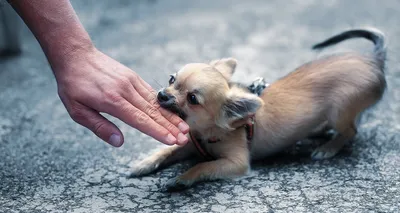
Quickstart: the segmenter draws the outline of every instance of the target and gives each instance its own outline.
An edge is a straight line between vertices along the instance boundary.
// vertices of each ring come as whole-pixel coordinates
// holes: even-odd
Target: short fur
[[[322,58],[303,65],[284,77],[271,84],[259,97],[251,93],[244,87],[229,82],[237,63],[235,59],[230,58],[213,61],[209,64],[188,64],[176,73],[173,84],[159,92],[159,101],[161,106],[184,115],[192,133],[201,136],[201,141],[211,155],[217,158],[216,160],[199,163],[181,175],[169,181],[166,186],[170,190],[186,188],[199,181],[231,177],[244,175],[250,168],[250,159],[260,159],[275,153],[311,135],[327,129],[333,129],[337,132],[335,137],[315,150],[312,154],[313,159],[324,159],[332,157],[357,133],[356,120],[360,113],[380,100],[385,90],[384,64],[386,55],[385,43],[383,34],[377,30],[360,29],[347,31],[314,46],[314,49],[320,49],[347,39],[355,37],[363,37],[375,42],[375,50],[373,55],[369,56],[353,53],[346,53]],[[198,153],[191,142],[182,147],[176,146],[169,147],[147,158],[133,167],[131,176],[142,176],[175,162],[183,160]],[[251,149],[247,146],[246,133],[243,126],[251,116],[255,116],[255,128],[254,137],[251,143]],[[199,104],[190,104],[188,100],[194,94]],[[208,144],[206,140],[213,137],[220,139],[217,143]]]

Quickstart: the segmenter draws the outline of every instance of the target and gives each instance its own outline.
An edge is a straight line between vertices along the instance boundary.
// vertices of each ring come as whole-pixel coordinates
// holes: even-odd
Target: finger
[[[188,139],[185,135],[189,128],[179,117],[175,115],[177,118],[174,123],[171,122],[163,116],[160,112],[160,107],[156,99],[156,95],[152,92],[147,90],[140,82],[135,82],[137,83],[132,82],[132,85],[136,88],[133,90],[129,92],[131,92],[126,99],[132,104],[140,110],[145,113],[156,122],[165,128],[173,134],[173,136],[177,138],[179,145],[183,145],[187,143]],[[139,93],[141,90],[142,94]]]
[[[166,118],[162,116],[158,108],[152,105],[148,102],[141,96],[140,96],[138,92],[132,88],[131,94],[126,97],[125,97],[127,101],[138,109],[146,114],[154,121],[165,128],[166,129],[178,140],[177,143],[181,145],[186,144],[187,140],[188,140],[186,136],[173,124],[166,119]]]
[[[155,107],[158,108],[161,113],[161,115],[171,123],[179,128],[180,131],[185,134],[189,132],[189,126],[180,117],[173,113],[167,110],[160,108],[159,104],[158,104],[156,96],[156,92],[142,79],[140,78],[136,78],[138,79],[140,83],[134,82],[132,82],[137,92],[148,102]]]
[[[70,113],[73,120],[78,123],[92,131],[93,133],[104,141],[115,147],[119,147],[124,143],[124,138],[122,133],[117,126],[108,120],[97,112],[83,105],[82,105],[77,109]]]
[[[152,85],[149,85],[146,81],[145,82],[142,78],[138,77],[137,78],[139,81],[148,91],[153,93],[154,92],[155,94],[156,91],[150,86]]]
[[[129,125],[148,135],[161,142],[168,145],[172,145],[177,143],[177,138],[170,133],[166,128],[159,124],[146,114],[134,106],[126,100],[122,100],[114,105],[113,109],[107,109],[106,113],[118,118]]]
[[[166,118],[167,120],[173,124],[178,127],[178,128],[183,134],[187,134],[189,132],[189,128],[188,124],[184,121],[178,116],[175,114],[169,111],[162,108],[159,108],[160,113],[161,111],[162,116]]]

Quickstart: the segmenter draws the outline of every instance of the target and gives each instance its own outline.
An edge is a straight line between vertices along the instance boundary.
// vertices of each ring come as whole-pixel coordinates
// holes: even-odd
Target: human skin
[[[179,117],[160,107],[156,100],[156,93],[151,86],[133,71],[100,51],[94,46],[88,34],[80,22],[69,0],[10,0],[9,2],[28,26],[39,42],[48,60],[57,81],[59,97],[73,120],[89,129],[101,139],[116,147],[121,146],[124,142],[124,136],[118,127],[99,113],[106,113],[119,119],[131,126],[161,142],[168,145],[178,144],[183,145],[187,143],[188,139],[185,135],[189,130],[189,126]]]

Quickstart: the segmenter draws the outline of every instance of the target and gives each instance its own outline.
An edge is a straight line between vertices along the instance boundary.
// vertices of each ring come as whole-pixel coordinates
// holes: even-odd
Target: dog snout
[[[173,96],[166,93],[165,90],[162,90],[158,92],[157,97],[158,101],[161,103],[165,103],[173,101],[174,97]]]

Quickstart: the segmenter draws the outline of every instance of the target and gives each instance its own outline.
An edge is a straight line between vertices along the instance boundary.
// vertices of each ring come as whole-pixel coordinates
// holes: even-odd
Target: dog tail
[[[380,66],[381,66],[382,70],[384,70],[384,66],[386,59],[386,52],[387,54],[386,46],[385,37],[384,33],[379,30],[375,28],[364,28],[362,29],[354,29],[343,32],[314,45],[313,47],[311,48],[315,50],[322,49],[329,46],[334,45],[345,40],[355,38],[364,38],[369,40],[373,42],[375,46],[374,47],[374,55]]]

